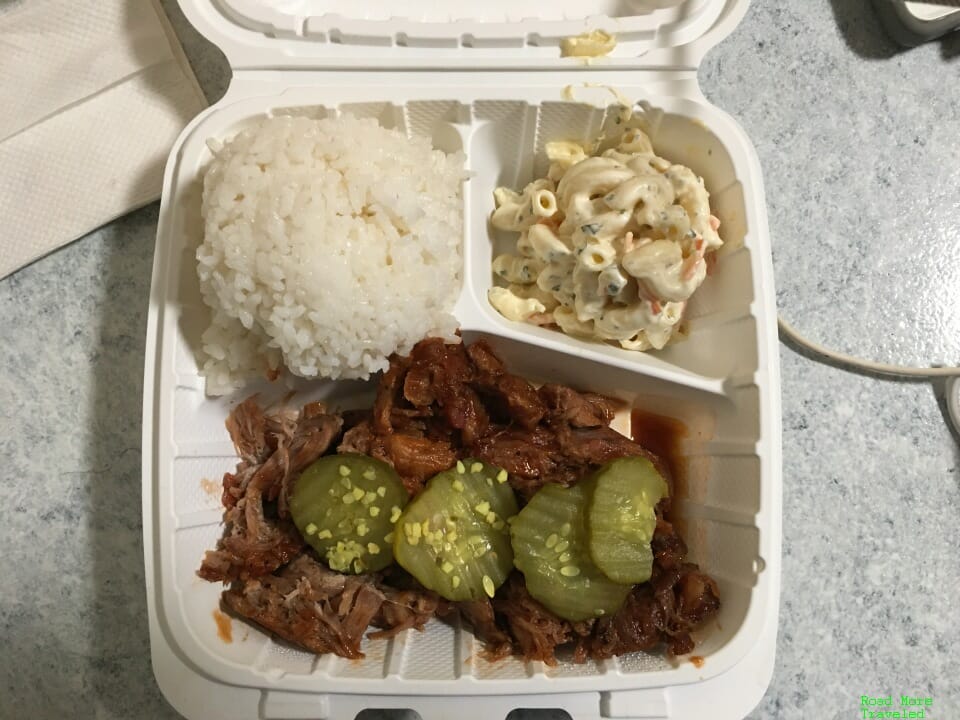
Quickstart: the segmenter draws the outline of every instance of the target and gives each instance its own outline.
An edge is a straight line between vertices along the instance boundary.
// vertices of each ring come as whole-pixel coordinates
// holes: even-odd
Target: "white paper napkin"
[[[159,198],[166,155],[180,131],[207,103],[161,10],[152,0],[14,0],[0,1],[0,278],[123,214]]]

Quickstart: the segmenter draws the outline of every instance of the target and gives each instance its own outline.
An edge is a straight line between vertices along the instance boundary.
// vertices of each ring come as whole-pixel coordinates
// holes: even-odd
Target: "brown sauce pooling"
[[[672,496],[684,496],[686,489],[686,462],[681,453],[682,440],[688,435],[686,426],[674,418],[647,412],[640,409],[634,409],[631,414],[631,439],[661,458],[666,464],[672,476],[673,485],[670,489]]]
[[[213,612],[213,616],[217,626],[217,636],[225,643],[232,643],[232,625],[231,618],[227,615],[216,608]]]

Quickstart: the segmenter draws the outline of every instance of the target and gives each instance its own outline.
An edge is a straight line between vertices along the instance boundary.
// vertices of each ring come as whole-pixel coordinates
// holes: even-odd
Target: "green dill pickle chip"
[[[655,506],[669,492],[666,482],[647,458],[629,457],[612,461],[601,468],[585,484],[585,488],[591,495],[587,517],[589,532],[589,552],[593,561],[608,578],[620,583],[641,583],[651,579],[653,556],[650,545],[656,525]]]
[[[408,495],[397,473],[384,462],[359,454],[327,455],[309,466],[300,476],[290,499],[290,510],[295,524],[301,534],[334,571],[354,574],[382,570],[393,561],[392,545],[394,525],[408,499]]]
[[[572,621],[578,621],[612,614],[620,608],[630,591],[632,586],[616,583],[605,576],[591,560],[588,548],[587,511],[589,491],[582,483],[568,488],[548,483],[537,492],[512,523],[511,532],[516,567],[524,574],[527,589],[531,595],[559,617]]]
[[[394,543],[394,553],[399,564],[427,588],[452,601],[476,600],[493,596],[512,570],[513,558],[508,521],[516,515],[518,507],[505,470],[471,459],[458,462],[456,467],[434,476],[423,491],[410,502],[397,522]]]

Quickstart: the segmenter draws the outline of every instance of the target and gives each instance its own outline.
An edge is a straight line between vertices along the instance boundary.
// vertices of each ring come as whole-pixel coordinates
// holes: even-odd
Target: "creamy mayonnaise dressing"
[[[717,231],[720,222],[710,212],[709,197],[702,180],[690,169],[657,156],[647,135],[637,127],[625,130],[617,146],[596,155],[577,142],[550,142],[545,146],[550,165],[546,177],[535,180],[519,192],[497,187],[491,223],[497,228],[520,233],[514,253],[499,255],[493,262],[493,271],[509,285],[490,289],[489,301],[507,319],[543,325],[553,324],[573,336],[616,342],[631,351],[665,347],[677,329],[687,302],[706,277],[706,255],[723,245]]]

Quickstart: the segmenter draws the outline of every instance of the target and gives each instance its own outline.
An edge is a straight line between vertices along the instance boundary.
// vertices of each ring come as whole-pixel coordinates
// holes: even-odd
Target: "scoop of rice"
[[[450,313],[461,283],[463,155],[433,150],[429,140],[382,128],[375,120],[346,117],[319,119],[283,116],[263,120],[220,146],[212,143],[214,158],[204,178],[203,203],[204,239],[196,254],[203,299],[213,309],[211,325],[202,336],[202,370],[209,394],[226,394],[256,375],[270,374],[282,364],[301,377],[364,378],[387,367],[392,352],[405,353],[426,336],[454,337],[456,322]]]

